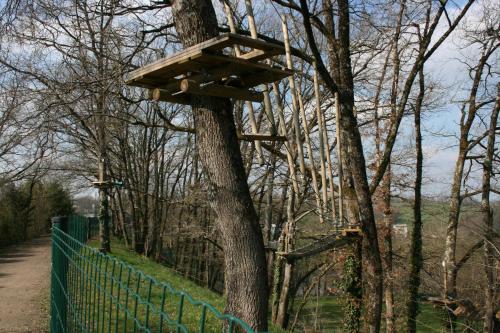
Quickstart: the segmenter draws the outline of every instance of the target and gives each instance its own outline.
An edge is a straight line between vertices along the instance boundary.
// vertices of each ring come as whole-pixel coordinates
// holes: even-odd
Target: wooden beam
[[[264,72],[275,78],[271,82],[277,81],[289,76],[293,74],[293,71],[285,68],[273,66],[268,65],[263,63],[253,62],[247,59],[223,55],[204,54],[203,56],[195,60],[196,62],[201,61],[207,62],[220,63],[227,62],[236,64],[240,65],[235,74],[239,74],[244,75],[244,73],[248,73],[248,75],[252,75],[256,72]]]
[[[207,70],[206,73],[201,74],[197,74],[191,75],[188,79],[193,81],[200,82],[218,81],[222,79],[230,76],[237,71],[236,67],[239,66],[236,64],[230,64],[222,67],[218,67],[211,69]],[[178,90],[180,86],[182,79],[172,79],[167,83],[162,85],[158,88],[171,91]]]
[[[280,51],[280,54],[284,54],[284,46],[270,42],[241,35],[240,34],[228,33],[229,39],[226,46],[238,45],[254,49],[269,51],[273,50]]]
[[[178,95],[172,96],[171,92],[164,90],[156,88],[157,89],[153,89],[149,90],[149,98],[156,101],[161,101],[173,103],[177,104],[190,105],[191,105],[191,102],[189,96],[183,95]]]
[[[362,234],[362,232],[360,228],[355,227],[353,228],[345,228],[341,230],[341,232],[342,236],[347,237],[357,236],[361,236]]]
[[[260,92],[255,92],[243,89],[236,88],[229,86],[225,86],[212,83],[201,86],[198,82],[191,80],[187,79],[183,79],[180,84],[180,88],[182,92],[191,94],[229,98],[234,98],[234,99],[258,102],[263,102],[263,94]]]
[[[264,60],[272,56],[270,53],[262,50],[254,50],[247,53],[243,54],[240,55],[239,58],[252,61],[257,61]]]
[[[257,134],[259,133],[253,134],[255,133],[247,134],[240,133],[239,132],[238,137],[239,138],[246,141],[255,141],[259,140],[264,141],[275,141],[284,142],[288,139],[287,138],[286,136],[275,135],[267,134]]]

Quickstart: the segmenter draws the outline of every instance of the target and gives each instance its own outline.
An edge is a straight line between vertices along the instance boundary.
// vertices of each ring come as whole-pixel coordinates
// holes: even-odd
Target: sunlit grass
[[[73,326],[85,327],[93,332],[143,332],[147,331],[156,332],[176,332],[176,325],[168,325],[165,319],[160,317],[160,309],[163,304],[163,311],[175,322],[179,316],[181,297],[178,293],[166,292],[164,285],[153,283],[147,276],[152,277],[155,281],[168,283],[172,288],[190,295],[194,300],[206,302],[222,313],[226,302],[222,296],[200,286],[184,277],[171,269],[142,256],[126,248],[122,242],[115,239],[112,243],[112,251],[111,256],[131,266],[113,265],[114,260],[98,259],[100,255],[92,252],[85,254],[73,268],[81,265],[84,271],[91,263],[98,268],[89,274],[76,274],[70,269],[69,280],[74,279],[72,291],[75,307],[74,312],[82,315],[73,317]],[[202,306],[192,304],[184,297],[182,316],[182,322],[187,328],[189,332],[200,332],[202,313]],[[219,319],[210,311],[206,311],[205,326],[205,332],[223,332],[223,321]],[[271,326],[270,332],[278,333],[284,331]],[[97,247],[97,241],[90,241],[89,246]],[[135,270],[144,274],[135,274]]]

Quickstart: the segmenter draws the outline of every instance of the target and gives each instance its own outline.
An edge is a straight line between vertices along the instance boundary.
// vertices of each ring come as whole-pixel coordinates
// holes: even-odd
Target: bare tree
[[[485,71],[488,66],[488,61],[499,45],[496,38],[490,38],[485,40],[480,41],[481,53],[477,64],[470,68],[470,73],[472,78],[472,83],[468,97],[461,107],[460,130],[458,149],[458,156],[456,162],[450,196],[449,213],[446,234],[446,243],[443,261],[444,271],[443,281],[444,285],[443,295],[445,299],[455,299],[457,296],[456,284],[458,269],[456,254],[458,225],[462,201],[465,197],[462,193],[462,185],[464,174],[464,168],[469,154],[481,141],[484,137],[488,135],[488,130],[484,134],[475,139],[471,139],[473,126],[477,120],[477,116],[482,108],[496,101],[486,96],[481,99],[480,88],[488,74]],[[455,317],[453,313],[449,311],[450,321],[452,325]]]
[[[266,263],[263,239],[257,216],[249,191],[237,138],[232,103],[226,99],[199,96],[191,98],[198,154],[208,179],[212,205],[217,215],[218,224],[221,231],[225,253],[225,285],[227,299],[226,310],[243,319],[255,329],[261,331],[267,331],[267,304],[268,300]],[[177,31],[184,46],[191,46],[218,35],[218,22],[211,2],[196,0],[177,0],[173,2],[172,11]]]

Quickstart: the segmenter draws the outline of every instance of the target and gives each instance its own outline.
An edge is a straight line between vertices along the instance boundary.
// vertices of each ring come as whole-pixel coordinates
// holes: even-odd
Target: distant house
[[[402,223],[400,224],[393,224],[393,231],[394,235],[398,235],[404,237],[405,239],[408,235],[408,228],[407,224],[402,224]]]

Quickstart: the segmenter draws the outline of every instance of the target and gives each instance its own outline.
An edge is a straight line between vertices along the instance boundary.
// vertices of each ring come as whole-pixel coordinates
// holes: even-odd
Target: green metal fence
[[[51,314],[51,332],[173,332],[177,333],[196,332],[241,332],[256,333],[245,322],[231,315],[221,313],[208,303],[195,300],[185,292],[175,289],[168,283],[160,282],[129,265],[109,255],[104,254],[84,243],[97,232],[96,221],[83,217],[73,216],[68,218],[54,218],[52,236]]]

